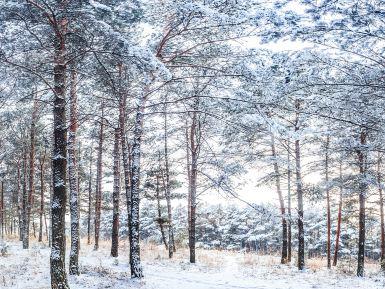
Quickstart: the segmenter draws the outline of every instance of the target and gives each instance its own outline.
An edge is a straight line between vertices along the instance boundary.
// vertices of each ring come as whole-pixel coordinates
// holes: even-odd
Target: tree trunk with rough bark
[[[360,144],[361,146],[357,153],[358,155],[359,174],[360,178],[359,187],[359,231],[358,248],[357,271],[357,277],[364,277],[364,270],[365,248],[365,209],[366,197],[368,189],[367,179],[367,173],[366,138],[366,131],[363,129],[361,129],[360,138]]]
[[[131,276],[133,278],[143,278],[143,271],[140,258],[140,247],[139,228],[140,222],[139,218],[140,200],[140,170],[141,152],[141,148],[143,129],[143,118],[145,99],[145,95],[139,97],[136,112],[132,150],[131,151],[132,160],[131,169],[131,193],[130,197],[131,201],[130,205],[130,226],[129,230],[130,244],[130,254]]]
[[[39,164],[40,172],[40,201],[39,220],[39,236],[38,241],[41,242],[42,242],[43,230],[43,224],[44,204],[44,189],[45,191],[44,182],[44,168],[46,155],[46,151],[45,150],[43,154],[40,158]]]
[[[50,260],[51,268],[51,285],[52,289],[69,289],[65,267],[66,244],[65,231],[65,221],[67,198],[66,181],[67,159],[67,132],[66,109],[66,75],[67,71],[66,64],[66,38],[68,21],[65,17],[65,13],[59,13],[55,22],[57,26],[57,34],[54,38],[55,51],[54,68],[54,104],[53,108],[54,122],[54,127],[53,131],[54,137],[52,161],[53,191],[52,195],[51,212],[52,223],[51,226],[51,233],[52,243]],[[66,1],[60,1],[63,12],[66,5]]]
[[[333,262],[333,266],[336,266],[337,264],[338,257],[339,243],[341,229],[342,213],[342,201],[343,193],[342,174],[342,162],[340,162],[339,173],[340,184],[339,187],[339,202],[338,211],[337,224],[336,239],[334,255]]]
[[[103,163],[103,152],[104,130],[104,105],[103,103],[101,108],[102,112],[102,115],[100,123],[99,142],[98,150],[97,169],[96,187],[95,198],[95,233],[94,235],[95,239],[94,250],[98,250],[99,246],[100,223],[101,213],[102,186]]]
[[[329,179],[329,150],[330,138],[331,137],[327,136],[326,143],[325,165],[325,173],[326,193],[326,199],[327,205],[326,203],[327,215],[327,268],[330,269],[331,267],[331,219],[330,200]]]
[[[114,161],[113,172],[114,176],[113,197],[113,213],[112,228],[112,232],[111,257],[118,257],[119,239],[119,215],[120,215],[119,211],[120,193],[121,189],[120,180],[120,146],[121,138],[120,140],[121,134],[119,128],[115,128],[114,137],[114,148],[113,155]]]
[[[167,98],[165,99],[164,116],[164,144],[165,178],[165,187],[164,185],[165,192],[165,196],[167,205],[168,221],[168,244],[169,258],[173,258],[173,253],[175,250],[175,246],[173,238],[174,234],[173,233],[173,225],[172,212],[171,197],[170,174],[169,166],[168,145],[168,134],[167,103]]]
[[[305,251],[304,232],[303,215],[304,217],[303,208],[303,187],[302,183],[301,162],[301,158],[300,141],[297,135],[297,139],[295,141],[295,160],[296,168],[295,166],[296,176],[297,195],[298,227],[298,263],[297,265],[299,270],[303,270],[305,267]],[[299,126],[299,115],[300,103],[297,99],[295,104],[296,108],[296,120],[295,131],[298,135],[300,129]]]
[[[78,117],[77,84],[78,80],[76,68],[72,66],[71,73],[70,100],[70,119],[68,143],[68,168],[69,176],[70,198],[71,235],[71,244],[69,268],[69,275],[79,275],[79,258],[80,242],[79,221],[80,217],[79,200],[78,170],[76,153],[77,139]]]
[[[87,243],[88,245],[91,244],[91,220],[92,200],[92,172],[93,154],[93,150],[91,146],[90,156],[89,171],[88,190],[88,203],[87,222]]]
[[[381,164],[382,158],[381,160],[380,153],[378,153],[377,164],[377,179],[379,195],[380,211],[380,224],[381,228],[380,232],[381,248],[381,253],[380,260],[381,270],[385,272],[385,234],[384,213],[384,202],[382,186]]]
[[[291,174],[290,153],[290,141],[288,141],[287,148],[287,167],[288,165],[287,172],[287,193],[288,213],[288,220],[287,225],[288,223],[288,230],[287,228],[288,234],[287,241],[288,253],[287,257],[288,263],[290,263],[292,258],[292,241],[291,243],[292,238],[291,223],[292,222],[291,217]]]

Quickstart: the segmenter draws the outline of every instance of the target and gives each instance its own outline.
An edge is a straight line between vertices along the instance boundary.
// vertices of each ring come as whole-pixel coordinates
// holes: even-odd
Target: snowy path
[[[81,258],[81,275],[69,278],[71,289],[102,289],[106,288],[119,289],[135,288],[150,289],[339,289],[343,288],[350,289],[377,289],[385,287],[384,278],[375,275],[365,278],[360,278],[338,274],[334,271],[320,270],[315,273],[310,271],[299,273],[294,267],[277,265],[246,266],[237,259],[243,256],[226,256],[220,260],[220,267],[212,266],[206,266],[202,264],[192,265],[182,260],[170,262],[169,260],[160,258],[144,261],[145,280],[139,282],[131,280],[128,273],[129,269],[126,256],[122,256],[117,259],[108,257],[108,250],[103,250],[96,252],[89,247],[84,246]],[[34,245],[28,250],[22,250],[19,243],[12,242],[7,257],[0,257],[0,289],[50,289],[49,270],[49,249]]]

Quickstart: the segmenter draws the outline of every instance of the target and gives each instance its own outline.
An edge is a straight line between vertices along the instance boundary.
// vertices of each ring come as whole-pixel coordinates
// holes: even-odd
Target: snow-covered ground
[[[372,289],[385,287],[385,280],[378,272],[378,266],[372,265],[365,278],[358,278],[344,272],[354,270],[354,263],[346,263],[337,269],[329,270],[323,268],[324,260],[309,260],[309,269],[304,272],[298,272],[294,266],[283,266],[279,264],[279,258],[271,256],[259,256],[255,254],[249,254],[219,251],[208,251],[198,250],[197,258],[199,262],[195,265],[189,264],[186,260],[187,254],[185,250],[180,250],[172,261],[167,260],[164,248],[149,245],[143,246],[143,261],[145,277],[142,281],[134,281],[130,279],[127,251],[127,245],[123,244],[120,249],[120,258],[110,258],[108,243],[105,243],[96,253],[91,245],[82,244],[80,261],[81,267],[81,276],[69,276],[70,289],[99,289],[108,288],[121,289],[125,288],[162,289],[264,289],[303,289],[318,288],[322,289],[343,288],[353,289],[358,288]],[[0,288],[9,289],[50,289],[49,270],[49,247],[33,242],[30,250],[22,250],[20,242],[10,239],[7,256],[0,256]]]

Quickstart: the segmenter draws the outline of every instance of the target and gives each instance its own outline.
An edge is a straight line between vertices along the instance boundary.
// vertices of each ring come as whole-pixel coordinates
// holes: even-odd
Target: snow
[[[130,279],[127,250],[128,246],[124,242],[120,251],[124,254],[117,258],[109,257],[109,242],[101,242],[100,251],[92,251],[93,245],[82,244],[80,260],[80,276],[69,276],[70,289],[95,289],[112,288],[116,289],[131,288],[154,289],[242,289],[283,289],[298,288],[305,289],[316,288],[320,289],[347,288],[351,289],[360,288],[383,288],[385,284],[385,279],[377,274],[376,269],[372,269],[368,277],[360,278],[338,272],[334,269],[328,270],[321,267],[316,271],[309,269],[301,273],[293,266],[279,265],[279,258],[271,256],[260,256],[253,254],[209,250],[211,251],[197,250],[198,256],[202,263],[194,264],[189,264],[185,255],[178,251],[174,260],[170,261],[166,258],[167,253],[163,247],[145,245],[142,252],[145,278],[140,281]],[[0,256],[0,289],[46,289],[50,288],[49,271],[49,260],[50,250],[46,245],[33,243],[30,250],[22,250],[20,242],[13,240],[8,242],[9,246],[6,256]]]

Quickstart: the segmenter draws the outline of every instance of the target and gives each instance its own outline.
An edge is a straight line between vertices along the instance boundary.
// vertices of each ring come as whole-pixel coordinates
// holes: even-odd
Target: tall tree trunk
[[[27,154],[24,148],[23,157],[23,186],[22,207],[22,241],[23,249],[28,249],[29,247],[29,240],[28,235],[29,233],[27,229],[27,219],[28,221],[27,214],[28,201],[27,180]]]
[[[325,175],[326,191],[327,211],[327,268],[330,269],[331,267],[331,219],[330,200],[329,179],[329,151],[330,137],[328,136],[327,135],[326,144],[325,166]]]
[[[68,289],[68,285],[65,267],[65,255],[66,251],[65,232],[65,221],[67,197],[66,182],[67,158],[67,133],[66,110],[66,38],[68,22],[64,13],[59,13],[55,21],[57,26],[57,34],[54,39],[55,47],[54,72],[54,107],[53,111],[54,119],[54,127],[53,131],[54,137],[52,164],[53,188],[51,211],[51,220],[52,218],[51,233],[52,243],[50,260],[51,268],[51,285],[52,289]],[[63,12],[66,5],[66,1],[60,1]]]
[[[340,184],[339,187],[339,204],[338,208],[337,227],[334,256],[333,261],[333,266],[336,266],[337,264],[338,257],[339,243],[341,229],[342,211],[342,201],[343,193],[342,174],[342,161],[340,162],[339,173]]]
[[[198,160],[200,143],[199,142],[200,138],[199,123],[197,112],[199,104],[198,99],[195,104],[192,120],[190,128],[189,145],[189,149],[191,156],[190,172],[189,181],[190,179],[189,188],[190,186],[189,193],[190,214],[189,225],[189,245],[190,259],[190,263],[195,263],[196,261],[195,251],[196,241],[196,206],[197,184]]]
[[[45,150],[43,156],[40,157],[40,165],[39,163],[40,171],[40,201],[39,220],[39,236],[38,241],[41,242],[42,242],[43,229],[43,224],[44,204],[44,169],[46,154]]]
[[[89,172],[88,191],[88,204],[87,223],[87,244],[89,245],[91,242],[91,220],[92,200],[92,170],[93,154],[93,150],[91,145],[90,156]]]
[[[295,151],[296,175],[297,195],[297,199],[298,205],[297,203],[298,219],[298,269],[303,270],[305,266],[305,251],[304,234],[303,215],[304,217],[303,208],[303,190],[302,183],[301,164],[301,160],[300,141],[297,136],[295,143]],[[300,103],[297,99],[295,103],[296,109],[296,120],[295,131],[298,135],[299,131],[299,115]]]
[[[96,187],[95,202],[95,239],[94,250],[98,250],[99,246],[100,223],[101,213],[101,207],[102,189],[103,159],[102,161],[103,153],[104,130],[104,105],[103,103],[101,108],[102,112],[102,115],[100,123],[99,142],[98,150],[97,171]]]
[[[132,149],[131,153],[132,157],[131,172],[131,189],[130,226],[129,230],[130,244],[130,254],[131,276],[133,278],[143,278],[143,272],[140,259],[140,247],[139,228],[140,222],[139,218],[140,198],[140,172],[141,150],[141,146],[143,130],[143,118],[145,99],[145,94],[138,99],[138,103],[134,127],[134,133]]]
[[[36,129],[37,107],[37,102],[34,98],[32,117],[31,121],[30,134],[30,144],[29,167],[29,186],[27,208],[27,215],[26,230],[27,232],[26,237],[29,239],[29,233],[30,229],[31,217],[32,211],[33,201],[35,190],[34,175],[35,177],[35,141]],[[34,231],[34,237],[35,235],[35,230]],[[33,225],[33,229],[36,229],[34,227]],[[28,245],[29,241],[28,239]],[[33,224],[34,226],[34,221]]]
[[[127,224],[129,232],[130,230],[130,220],[131,214],[130,210],[131,206],[131,200],[130,177],[130,150],[127,144],[126,129],[126,106],[127,96],[123,89],[122,85],[120,82],[119,109],[119,122],[121,137],[122,160],[123,164],[124,178],[124,185],[126,198],[127,218]],[[123,68],[122,65],[119,65],[119,71],[120,81],[122,81],[122,72]]]
[[[380,216],[381,236],[381,253],[380,260],[381,270],[385,272],[385,234],[384,213],[384,202],[382,186],[381,167],[381,158],[380,153],[378,153],[377,164],[377,178],[379,195],[380,209]]]
[[[291,262],[292,254],[292,245],[291,238],[292,240],[291,224],[292,220],[291,219],[291,176],[290,151],[290,141],[288,141],[287,148],[287,167],[288,165],[287,172],[287,193],[288,213],[288,230],[287,228],[288,234],[287,241],[288,251],[287,249],[288,253],[287,259],[289,264]]]
[[[78,118],[77,83],[78,79],[76,68],[72,66],[71,73],[70,102],[70,119],[68,143],[68,161],[69,163],[68,168],[69,176],[70,198],[71,235],[71,244],[69,268],[69,275],[79,275],[79,267],[78,263],[80,246],[79,219],[80,218],[79,201],[78,168],[76,154],[77,138]]]
[[[5,222],[4,204],[4,183],[5,182],[1,181],[0,202],[0,209],[1,227],[1,235],[2,239],[4,238]]]
[[[17,202],[18,206],[18,211],[19,237],[19,241],[21,241],[23,240],[22,235],[23,237],[23,231],[22,216],[23,198],[22,194],[21,193],[21,174],[20,159],[18,159],[17,164],[17,194],[18,198]]]
[[[111,252],[111,256],[118,257],[119,237],[119,215],[120,215],[119,211],[120,193],[121,189],[120,182],[120,148],[121,136],[120,129],[116,127],[114,134],[115,138],[114,143],[114,150],[113,154],[114,160],[114,169],[113,167],[114,175],[113,200],[113,209],[112,232],[112,239]]]
[[[160,183],[159,179],[160,177],[158,174],[156,177],[156,186],[155,190],[157,202],[157,209],[159,224],[160,229],[161,233],[162,240],[165,246],[166,250],[168,250],[168,245],[165,234],[164,229],[162,218],[161,206],[160,199],[160,190],[159,185],[160,187]],[[159,172],[160,174],[160,171]]]
[[[175,245],[173,242],[173,227],[172,212],[171,197],[170,174],[169,168],[168,145],[168,133],[167,104],[167,98],[165,99],[164,116],[164,147],[165,169],[165,196],[167,204],[168,220],[168,244],[169,258],[173,258],[173,253],[175,249]]]
[[[284,201],[281,189],[281,185],[279,168],[275,144],[275,139],[273,133],[271,133],[271,149],[273,161],[274,171],[275,180],[276,184],[276,188],[279,200],[280,206],[281,217],[282,229],[282,238],[281,259],[281,264],[286,264],[287,262],[287,225],[285,208]]]
[[[361,129],[360,138],[360,143],[361,147],[358,151],[358,159],[360,179],[359,188],[359,231],[358,248],[357,271],[357,277],[364,277],[364,269],[365,247],[365,206],[366,198],[368,187],[366,177],[367,177],[366,150],[366,131],[363,129]]]

